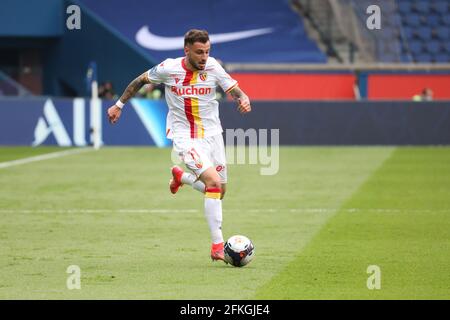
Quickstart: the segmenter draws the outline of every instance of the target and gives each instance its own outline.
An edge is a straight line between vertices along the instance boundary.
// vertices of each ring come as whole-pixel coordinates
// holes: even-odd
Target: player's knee
[[[217,188],[221,189],[221,185],[220,180],[213,179],[209,179],[205,181],[205,184],[206,188]]]
[[[209,170],[208,171],[201,175],[200,177],[201,179],[204,183],[207,189],[208,188],[221,188],[221,183],[219,175],[215,172],[215,171]]]

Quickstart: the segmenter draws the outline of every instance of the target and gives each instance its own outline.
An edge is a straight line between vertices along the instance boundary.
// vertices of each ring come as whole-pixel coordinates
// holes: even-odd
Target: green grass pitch
[[[223,204],[223,230],[225,238],[235,234],[244,234],[253,240],[256,248],[256,259],[244,268],[235,268],[209,259],[210,237],[203,211],[203,196],[186,185],[174,196],[167,190],[171,163],[169,149],[143,148],[108,148],[0,169],[0,299],[450,299],[450,147],[281,147],[279,173],[271,176],[260,175],[260,165],[230,165],[228,189]],[[0,151],[0,163],[60,150],[56,148],[30,148],[2,147]],[[70,264],[81,268],[81,289],[68,290],[66,284]],[[380,272],[380,289],[368,290],[369,265],[379,266]]]

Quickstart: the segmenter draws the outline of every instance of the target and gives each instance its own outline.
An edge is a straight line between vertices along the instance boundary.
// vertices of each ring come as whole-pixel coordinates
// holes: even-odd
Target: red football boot
[[[178,166],[173,166],[171,170],[171,171],[173,178],[170,180],[169,185],[171,193],[173,194],[177,193],[178,189],[184,184],[181,181],[182,174],[184,173],[183,169]]]
[[[211,250],[211,258],[213,261],[217,260],[221,260],[225,262],[224,253],[224,244],[222,241],[221,243],[213,244],[212,243]]]

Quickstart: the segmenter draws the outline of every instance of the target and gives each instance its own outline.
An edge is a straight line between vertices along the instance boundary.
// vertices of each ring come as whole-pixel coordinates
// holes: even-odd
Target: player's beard
[[[189,62],[191,66],[197,70],[204,70],[204,69],[206,65],[206,60],[205,63],[203,66],[200,66],[200,64],[195,62],[194,60],[189,57],[188,58]]]

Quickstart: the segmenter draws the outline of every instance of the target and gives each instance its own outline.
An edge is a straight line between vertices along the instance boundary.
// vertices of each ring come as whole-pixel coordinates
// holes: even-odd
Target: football
[[[224,245],[224,249],[225,261],[230,264],[236,267],[242,267],[246,265],[252,261],[255,255],[255,248],[251,240],[245,236],[241,235],[234,235],[228,239]]]

